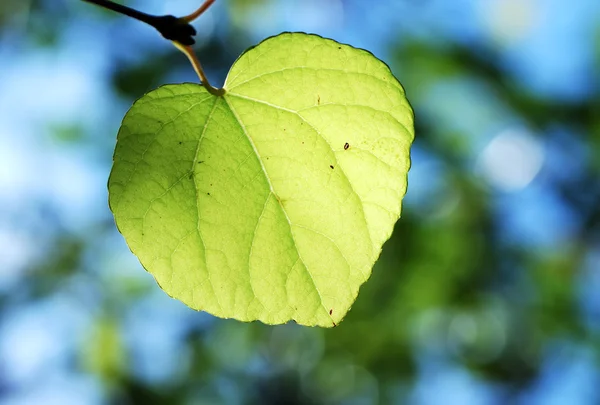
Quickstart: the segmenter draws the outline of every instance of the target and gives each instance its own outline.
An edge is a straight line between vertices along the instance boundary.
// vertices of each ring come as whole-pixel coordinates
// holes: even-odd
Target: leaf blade
[[[257,319],[272,325],[292,319],[301,324],[331,327],[340,322],[356,298],[360,285],[368,279],[371,269],[400,214],[402,196],[406,190],[406,175],[410,165],[409,149],[412,138],[412,113],[401,86],[386,66],[367,52],[315,36],[289,33],[269,39],[243,54],[232,68],[225,85],[226,93],[218,98],[207,93],[202,87],[190,84],[161,87],[136,102],[124,120],[119,136],[109,185],[111,206],[118,226],[132,250],[165,291],[195,309],[247,321]],[[166,163],[146,171],[131,163],[147,154]],[[151,210],[135,200],[142,192],[150,202],[170,196],[169,204],[161,204]],[[148,136],[147,131],[161,132],[165,122],[171,122],[170,139]],[[150,215],[150,233],[162,241],[140,239]],[[138,180],[139,185],[122,184],[126,175]],[[139,134],[139,145],[132,141],[130,132]],[[346,55],[340,62],[337,50]]]

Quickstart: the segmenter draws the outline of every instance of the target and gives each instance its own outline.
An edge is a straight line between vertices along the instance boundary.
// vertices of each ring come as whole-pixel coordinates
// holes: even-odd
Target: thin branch
[[[82,0],[105,8],[125,15],[143,22],[148,24],[154,26],[154,19],[156,17],[139,11],[123,5],[106,0]]]
[[[94,4],[130,17],[147,24],[158,30],[163,37],[169,40],[179,42],[185,45],[191,45],[195,43],[193,36],[197,34],[194,27],[189,24],[185,19],[175,17],[171,15],[159,16],[150,15],[120,4],[107,0],[83,0],[83,1]]]
[[[193,36],[196,35],[196,30],[190,23],[206,11],[216,0],[207,0],[193,13],[180,19],[171,15],[159,16],[150,15],[120,4],[107,0],[82,0],[125,15],[150,25],[159,31],[164,38],[171,40],[176,47],[188,58],[201,81],[203,86],[213,95],[220,95],[224,94],[224,90],[213,87],[208,80],[200,62],[190,45],[195,43]]]
[[[206,11],[215,1],[216,0],[205,0],[205,1],[197,10],[190,14],[186,16],[182,17],[183,20],[189,23],[195,20],[196,19]]]

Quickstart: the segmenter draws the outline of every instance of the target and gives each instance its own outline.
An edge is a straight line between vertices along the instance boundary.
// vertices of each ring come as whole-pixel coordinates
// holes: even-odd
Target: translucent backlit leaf
[[[166,292],[191,307],[222,317],[276,324],[292,320],[305,325],[334,326],[346,315],[371,270],[400,215],[410,161],[409,148],[413,138],[413,114],[402,88],[387,66],[368,52],[313,35],[298,33],[286,33],[268,39],[243,54],[235,63],[226,79],[224,95],[214,96],[197,84],[166,85],[140,98],[125,117],[119,133],[109,185],[110,203],[117,225],[131,249]]]

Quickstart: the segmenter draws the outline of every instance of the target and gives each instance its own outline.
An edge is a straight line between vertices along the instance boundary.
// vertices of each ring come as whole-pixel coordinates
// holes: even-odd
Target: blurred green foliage
[[[600,366],[600,312],[585,313],[582,294],[589,272],[598,272],[597,254],[600,238],[600,107],[598,83],[592,84],[591,97],[566,101],[537,94],[523,86],[502,64],[499,47],[494,43],[471,44],[442,39],[435,41],[397,34],[390,28],[389,64],[403,84],[415,110],[417,136],[413,153],[413,171],[427,174],[409,181],[408,200],[394,233],[350,313],[339,327],[329,330],[288,325],[277,327],[215,319],[192,311],[163,297],[150,276],[144,273],[125,250],[108,213],[83,235],[60,222],[43,200],[35,202],[29,214],[44,221],[21,222],[39,238],[41,255],[31,258],[16,286],[0,294],[0,323],[14,310],[63,294],[93,316],[84,343],[72,350],[77,360],[68,365],[73,372],[97,376],[108,404],[385,404],[414,402],[414,392],[426,374],[426,366],[442,369],[448,365],[466,370],[476,383],[497,388],[496,403],[517,403],[542,376],[546,357],[556,349],[568,359],[575,359],[583,349]],[[534,181],[545,186],[574,220],[556,244],[535,243],[506,232],[512,218],[501,209],[507,195],[490,186],[473,170],[477,159],[472,132],[481,135],[490,124],[516,123],[534,132],[548,150],[560,150],[571,156],[568,173],[546,164]],[[122,114],[133,100],[187,68],[184,80],[195,80],[184,59],[165,43],[132,62],[123,57],[118,43],[110,56],[114,67],[109,76],[113,97],[123,103]],[[66,2],[10,1],[0,2],[0,23],[6,32],[21,30],[20,40],[51,48],[70,19],[97,18],[98,12]],[[241,49],[248,47],[246,17],[260,12],[265,2],[234,0],[224,4],[230,27],[199,45],[198,52],[210,73],[222,78]],[[158,373],[164,366],[159,357],[138,358],[136,332],[157,340],[156,347],[164,346],[177,371],[154,379],[139,372],[141,362]],[[71,128],[54,128],[61,142],[99,144],[104,155],[119,123],[112,122],[103,129],[105,139],[71,135]],[[595,47],[594,77],[600,76],[600,47]],[[152,319],[154,305],[170,307],[166,315]],[[450,94],[442,90],[450,83],[460,91]],[[111,158],[103,155],[98,158],[108,170]],[[452,112],[467,103],[462,117]],[[520,204],[523,194],[510,196]],[[409,196],[418,191],[413,204]],[[168,319],[169,324],[153,324]]]

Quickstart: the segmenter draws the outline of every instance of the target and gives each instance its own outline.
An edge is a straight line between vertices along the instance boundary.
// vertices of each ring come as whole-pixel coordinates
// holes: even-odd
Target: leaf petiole
[[[216,96],[224,95],[225,91],[223,88],[219,89],[214,87],[209,83],[208,79],[205,74],[201,64],[191,46],[187,46],[177,42],[172,42],[176,47],[187,56],[189,60],[200,79],[206,89],[212,94]]]

